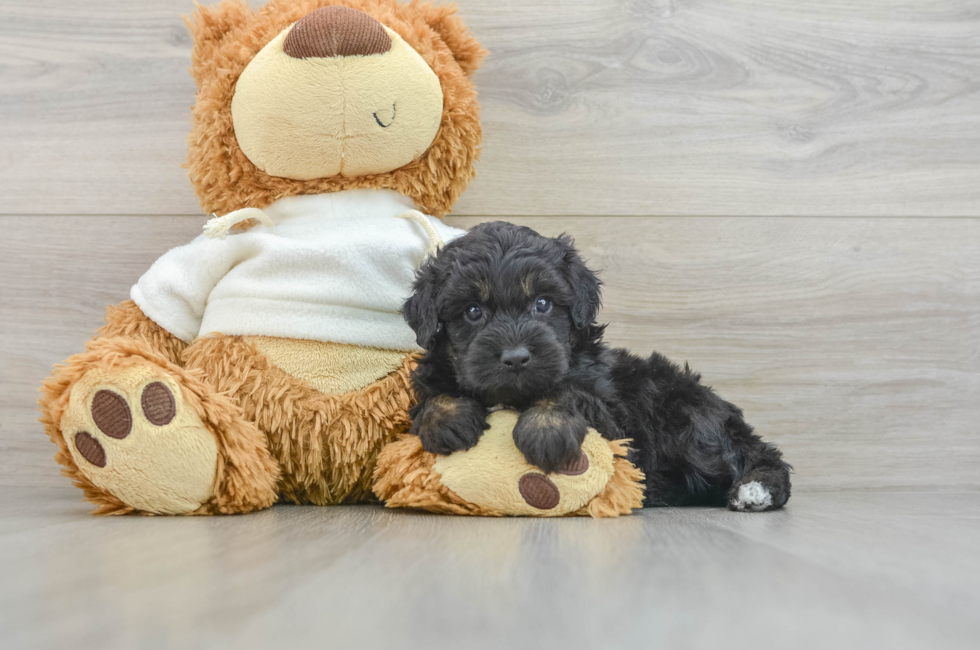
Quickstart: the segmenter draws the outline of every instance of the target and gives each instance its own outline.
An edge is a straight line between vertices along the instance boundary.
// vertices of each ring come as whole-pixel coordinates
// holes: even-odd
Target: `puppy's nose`
[[[378,20],[363,12],[345,6],[328,6],[316,10],[306,15],[295,24],[284,41],[283,50],[289,56],[297,59],[334,57],[376,54],[386,52],[391,49],[391,39]]]
[[[501,355],[501,361],[504,366],[513,369],[522,369],[530,362],[531,355],[528,349],[523,346],[505,350]]]

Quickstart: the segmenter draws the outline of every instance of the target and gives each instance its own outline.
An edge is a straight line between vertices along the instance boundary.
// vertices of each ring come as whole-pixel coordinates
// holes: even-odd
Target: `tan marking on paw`
[[[457,400],[447,395],[439,395],[432,399],[430,403],[434,410],[438,411],[438,415],[442,417],[446,417],[454,415],[457,413],[459,408]]]
[[[568,415],[557,407],[554,402],[547,400],[541,400],[535,404],[535,406],[524,413],[523,418],[533,424],[534,428],[543,429],[551,429],[561,427],[566,421]]]

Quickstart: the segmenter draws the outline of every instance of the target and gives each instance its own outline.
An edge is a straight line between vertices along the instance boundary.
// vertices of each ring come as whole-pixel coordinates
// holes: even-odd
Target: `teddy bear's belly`
[[[274,365],[293,377],[306,381],[319,392],[326,395],[340,395],[357,391],[385,377],[402,367],[409,352],[327,342],[259,336],[245,337],[264,356]]]

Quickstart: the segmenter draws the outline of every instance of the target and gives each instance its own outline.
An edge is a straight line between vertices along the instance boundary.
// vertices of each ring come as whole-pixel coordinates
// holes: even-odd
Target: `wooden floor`
[[[616,521],[453,518],[392,511],[373,506],[325,507],[282,506],[248,516],[213,518],[91,518],[71,489],[8,490],[0,506],[0,647],[99,648],[577,648],[876,649],[976,649],[980,632],[980,492],[845,491],[798,494],[782,512],[749,514],[710,509],[650,509]]]

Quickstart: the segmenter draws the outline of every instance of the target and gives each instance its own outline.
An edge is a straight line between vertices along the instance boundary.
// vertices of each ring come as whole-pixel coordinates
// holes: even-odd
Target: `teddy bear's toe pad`
[[[122,368],[92,368],[72,387],[68,406],[61,420],[61,429],[77,466],[95,486],[107,491],[135,509],[162,514],[176,514],[194,511],[212,496],[218,459],[217,443],[194,409],[184,401],[179,385],[166,371],[148,362],[136,362]]]
[[[590,464],[587,455],[581,451],[579,457],[563,470],[559,470],[557,473],[568,476],[577,476],[583,474],[588,471]]]
[[[521,477],[518,483],[519,491],[522,497],[527,504],[537,509],[544,510],[549,510],[555,507],[560,503],[561,493],[558,487],[548,477],[538,473],[528,473]]]

